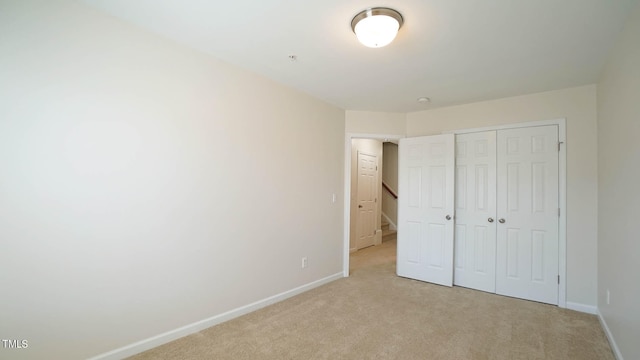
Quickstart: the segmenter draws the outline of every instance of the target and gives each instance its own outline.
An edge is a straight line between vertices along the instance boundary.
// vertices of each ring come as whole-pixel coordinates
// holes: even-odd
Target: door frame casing
[[[352,163],[351,159],[352,153],[352,139],[372,139],[386,141],[394,140],[397,141],[407,136],[401,135],[392,135],[360,133],[345,133],[345,140],[344,185],[344,217],[343,240],[343,276],[348,278],[349,274],[350,238],[351,214],[351,177]]]
[[[567,143],[566,134],[566,118],[557,119],[496,125],[492,126],[445,131],[441,132],[457,134],[537,126],[558,125],[558,140],[561,144],[559,154],[559,201],[560,211],[558,240],[559,238],[559,272],[558,307],[567,308],[566,292],[567,288],[567,246],[566,231],[567,207],[566,196],[567,170],[566,147]],[[345,133],[344,194],[343,255],[343,277],[349,277],[350,233],[351,167],[351,140],[359,138],[385,140],[398,140],[408,136],[404,135],[357,133]]]

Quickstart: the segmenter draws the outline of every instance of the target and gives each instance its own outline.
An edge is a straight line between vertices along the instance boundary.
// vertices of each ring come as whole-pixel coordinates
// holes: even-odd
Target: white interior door
[[[496,240],[496,131],[481,132],[456,135],[455,214],[455,229],[454,284],[460,286],[491,292],[495,292]]]
[[[521,298],[552,304],[558,304],[558,231],[559,215],[558,170],[558,126],[541,126],[527,128],[502,130],[497,133],[498,189],[497,218],[497,260],[496,293]]]
[[[448,286],[452,286],[453,279],[454,169],[455,138],[453,134],[400,139],[399,146],[399,177],[397,263],[397,275]]]
[[[374,245],[375,241],[377,209],[377,156],[358,152],[357,157],[357,207],[357,222],[356,226],[357,232],[356,239],[356,247],[359,249]]]

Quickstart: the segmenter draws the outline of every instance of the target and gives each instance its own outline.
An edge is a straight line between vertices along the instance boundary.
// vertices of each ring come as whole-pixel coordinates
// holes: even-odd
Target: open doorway
[[[346,224],[346,246],[348,250],[345,257],[345,277],[351,268],[363,265],[357,262],[361,259],[367,259],[375,261],[381,261],[395,255],[396,244],[398,164],[398,138],[382,138],[348,137],[347,162],[348,185],[345,193],[349,194],[348,198],[348,206],[345,212]],[[373,252],[380,253],[379,256],[371,256]],[[366,252],[367,256],[361,256]]]
[[[398,207],[398,141],[385,141],[383,144],[383,168],[381,186],[382,184],[382,207],[381,216],[382,222],[381,226],[382,232],[382,242],[396,240]]]

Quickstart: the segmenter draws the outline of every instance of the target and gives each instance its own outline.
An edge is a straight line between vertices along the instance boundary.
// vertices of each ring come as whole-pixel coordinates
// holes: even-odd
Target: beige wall
[[[640,5],[637,5],[616,45],[598,85],[598,159],[599,173],[598,184],[599,204],[598,239],[598,307],[624,359],[640,359],[640,343],[638,339],[640,332],[640,282],[636,266],[640,261],[640,237],[636,227],[640,210],[640,99]],[[610,305],[606,301],[606,291],[610,290]]]
[[[124,346],[342,272],[344,111],[260,77],[131,26],[72,1],[4,1],[0,13],[0,204],[0,338],[28,340],[28,349],[11,351],[12,359],[81,359]],[[307,256],[309,267],[301,270],[301,256]],[[6,358],[5,350],[0,348],[0,358]]]
[[[597,161],[596,112],[596,87],[592,85],[587,86],[456,106],[407,114],[407,136],[415,136],[435,134],[448,130],[471,128],[513,123],[566,118],[567,126],[567,302],[591,306],[597,305],[596,291],[597,257]]]
[[[382,173],[383,180],[397,195],[398,191],[398,145],[394,143],[386,142],[383,145],[383,175]],[[382,212],[387,215],[393,224],[397,225],[397,201],[388,191],[384,190],[382,192]]]
[[[351,165],[350,216],[350,251],[353,251],[357,250],[356,242],[357,216],[357,178],[357,158],[358,152],[362,152],[368,154],[377,156],[378,165],[379,169],[378,174],[383,173],[382,162],[382,141],[373,139],[352,139],[351,150]],[[380,230],[381,226],[380,216],[377,216],[376,225],[376,229]],[[378,199],[380,199],[382,190],[380,181],[378,181]],[[381,214],[381,201],[378,201],[377,213]]]
[[[347,110],[345,116],[345,133],[360,134],[402,135],[405,135],[406,131],[406,114],[402,113],[371,112],[369,111],[351,111]]]

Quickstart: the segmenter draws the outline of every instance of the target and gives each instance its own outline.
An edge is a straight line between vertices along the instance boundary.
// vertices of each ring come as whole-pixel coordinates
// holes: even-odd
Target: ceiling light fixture
[[[402,26],[404,21],[402,15],[395,10],[389,8],[379,7],[365,9],[359,13],[352,19],[351,24],[352,29],[361,43],[367,47],[376,48],[386,46],[394,40],[398,31]]]

